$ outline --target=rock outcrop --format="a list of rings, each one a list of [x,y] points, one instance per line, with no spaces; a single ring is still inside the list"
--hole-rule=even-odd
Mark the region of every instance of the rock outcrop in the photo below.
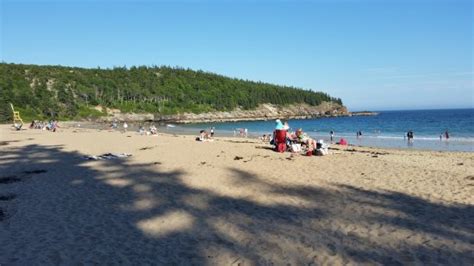
[[[197,114],[191,113],[187,113],[171,115],[149,114],[150,113],[143,114],[112,112],[110,116],[101,118],[102,121],[110,121],[114,120],[125,121],[156,121],[170,123],[193,123],[216,122],[251,121],[253,121],[282,118],[283,119],[304,119],[318,117],[345,116],[350,115],[345,107],[332,102],[324,102],[317,106],[312,106],[305,104],[297,104],[284,106],[280,106],[271,104],[261,104],[258,108],[251,110],[245,110],[238,108],[234,110],[226,112],[213,112]]]
[[[362,111],[360,112],[351,112],[350,111],[349,116],[374,116],[380,114],[376,112],[366,111]]]

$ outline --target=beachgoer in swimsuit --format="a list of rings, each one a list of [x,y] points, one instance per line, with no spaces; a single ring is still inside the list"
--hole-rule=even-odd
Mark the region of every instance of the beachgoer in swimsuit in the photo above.
[[[316,148],[317,143],[314,139],[310,138],[307,134],[303,132],[301,128],[297,130],[296,133],[295,132],[298,142],[305,144],[311,147],[312,148]]]

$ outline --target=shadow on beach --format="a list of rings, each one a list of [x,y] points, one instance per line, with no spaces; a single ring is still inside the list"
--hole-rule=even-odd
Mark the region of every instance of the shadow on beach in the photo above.
[[[86,161],[83,154],[63,151],[61,146],[28,145],[24,147],[4,149],[0,153],[0,179],[13,178],[16,182],[0,183],[0,196],[10,195],[8,199],[0,202],[3,217],[0,221],[0,264],[70,264],[74,262],[92,263],[149,264],[284,264],[359,263],[402,264],[413,263],[470,265],[474,260],[474,207],[470,205],[443,205],[405,194],[387,191],[370,191],[359,188],[334,184],[328,187],[279,185],[266,182],[260,177],[241,169],[231,168],[227,169],[229,175],[233,176],[234,186],[252,189],[257,193],[266,193],[271,200],[264,202],[247,197],[233,197],[207,189],[187,186],[183,180],[193,176],[185,171],[162,171],[159,164],[132,164],[128,159]]]

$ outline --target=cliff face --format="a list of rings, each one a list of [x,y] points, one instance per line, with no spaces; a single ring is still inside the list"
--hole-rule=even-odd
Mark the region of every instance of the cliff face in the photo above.
[[[279,106],[270,104],[261,104],[258,108],[251,110],[243,110],[239,108],[228,112],[213,112],[197,114],[191,113],[187,113],[172,115],[135,114],[125,114],[116,112],[111,116],[105,117],[100,120],[105,121],[111,121],[115,119],[122,121],[159,121],[171,123],[192,123],[215,122],[251,121],[274,119],[304,119],[316,117],[335,116],[344,116],[349,114],[345,107],[333,102],[324,102],[317,106],[312,106],[305,104],[283,106]]]

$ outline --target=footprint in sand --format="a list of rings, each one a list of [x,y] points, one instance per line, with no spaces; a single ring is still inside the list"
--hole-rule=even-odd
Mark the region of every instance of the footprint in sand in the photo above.
[[[11,141],[2,141],[0,142],[0,146],[4,146],[8,145],[13,142],[21,142],[18,140],[13,140]]]
[[[472,175],[470,176],[466,176],[465,179],[467,180],[474,181],[474,176]]]

